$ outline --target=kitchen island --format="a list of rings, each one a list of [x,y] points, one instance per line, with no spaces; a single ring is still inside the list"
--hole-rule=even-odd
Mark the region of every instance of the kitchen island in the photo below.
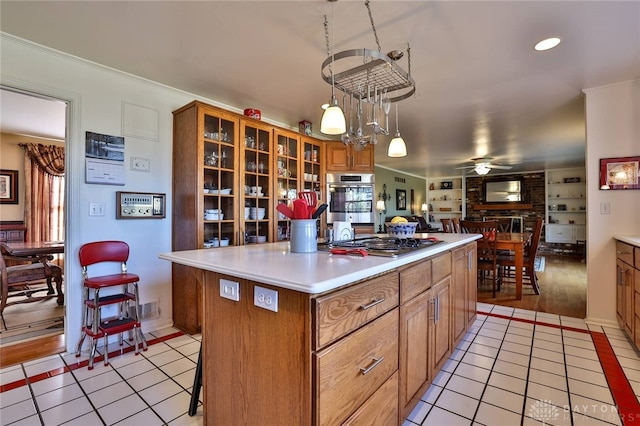
[[[291,253],[287,242],[223,248],[184,251],[161,254],[160,258],[190,267],[203,284],[203,380],[205,424],[328,425],[347,423],[378,424],[399,424],[412,409],[475,316],[476,280],[475,241],[479,235],[437,234],[444,242],[395,258],[371,256],[364,257],[332,255],[326,252],[308,253]]]

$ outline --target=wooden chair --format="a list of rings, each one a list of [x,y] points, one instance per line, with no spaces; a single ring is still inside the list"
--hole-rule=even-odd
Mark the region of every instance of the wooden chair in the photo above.
[[[455,217],[451,219],[452,229],[453,229],[453,233],[461,233],[460,220],[459,218]]]
[[[498,232],[512,233],[512,228],[513,220],[512,218],[493,218],[490,220],[497,222],[497,226]]]
[[[11,266],[6,266],[5,260],[4,256],[0,256],[0,273],[1,281],[0,304],[0,315],[3,325],[6,331],[6,324],[4,318],[4,309],[8,306],[18,304],[35,302],[55,297],[60,301],[62,293],[62,270],[59,266],[49,263],[36,262]],[[55,281],[57,294],[53,294],[50,283],[53,278],[54,283]],[[20,296],[27,296],[15,301],[9,302],[9,298]],[[46,295],[34,297],[35,293],[47,291]]]
[[[451,219],[441,219],[441,222],[443,226],[443,232],[448,233],[453,233],[454,231],[453,225]]]
[[[478,278],[478,284],[483,283],[489,279],[492,284],[493,299],[496,297],[496,291],[500,291],[502,279],[501,272],[501,266],[498,261],[498,254],[496,248],[496,236],[498,225],[496,221],[471,221],[461,220],[460,225],[461,233],[478,234],[482,234],[483,237],[477,241],[477,256]]]
[[[532,236],[529,243],[525,247],[523,263],[523,284],[531,284],[536,295],[540,295],[540,290],[535,270],[535,260],[541,236],[543,224],[543,219],[537,218]],[[498,255],[498,262],[504,270],[502,275],[509,275],[506,271],[515,268],[515,255]]]

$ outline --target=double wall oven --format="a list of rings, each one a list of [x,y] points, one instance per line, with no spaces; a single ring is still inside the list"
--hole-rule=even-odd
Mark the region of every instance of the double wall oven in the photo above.
[[[344,221],[353,223],[355,225],[372,225],[375,221],[375,202],[374,197],[375,189],[374,174],[327,174],[326,180],[327,184],[328,203],[327,214],[327,223],[331,224],[336,221]]]

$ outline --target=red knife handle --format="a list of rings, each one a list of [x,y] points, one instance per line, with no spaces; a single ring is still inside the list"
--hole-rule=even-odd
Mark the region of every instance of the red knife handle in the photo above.
[[[358,255],[364,257],[368,255],[368,252],[364,249],[360,248],[356,249],[332,248],[330,251],[332,254],[345,255],[351,255],[349,254]]]

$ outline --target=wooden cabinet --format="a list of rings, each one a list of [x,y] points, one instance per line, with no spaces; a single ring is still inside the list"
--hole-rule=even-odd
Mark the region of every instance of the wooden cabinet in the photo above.
[[[636,319],[635,304],[634,299],[636,292],[634,282],[636,273],[634,266],[634,246],[618,241],[616,243],[616,253],[617,257],[616,264],[616,281],[617,285],[616,298],[616,313],[619,325],[635,343],[636,339],[635,333],[640,331],[635,328]],[[640,316],[640,311],[638,311],[636,316]]]
[[[453,304],[452,269],[455,264],[451,250],[388,272],[323,294],[313,295],[213,272],[202,272],[205,281],[204,298],[207,326],[203,330],[204,383],[205,417],[204,424],[234,424],[240,419],[248,425],[263,422],[286,425],[367,425],[374,424],[399,425],[416,405],[452,350],[451,309]],[[278,313],[262,309],[253,304],[256,285],[278,291]],[[241,299],[236,302],[219,296],[220,279],[238,282]],[[468,253],[475,251],[468,246]]]
[[[374,173],[374,146],[370,144],[358,149],[353,145],[346,145],[340,142],[327,142],[325,146],[326,158],[326,168],[327,172],[361,172]]]
[[[452,259],[453,265],[452,269],[451,290],[451,294],[452,300],[451,305],[452,313],[451,317],[452,343],[452,347],[458,343],[475,319],[477,310],[477,266],[476,243],[471,243],[464,246],[452,250]]]
[[[280,220],[276,208],[277,202],[289,202],[301,188],[314,188],[321,192],[323,142],[200,102],[194,101],[174,112],[173,157],[172,251],[176,251],[270,242],[288,238],[288,222]],[[173,320],[176,327],[190,334],[199,333],[202,314],[201,303],[201,290],[202,274],[188,267],[172,264],[172,282]],[[308,150],[308,161],[304,156]],[[284,167],[278,168],[281,161]],[[280,144],[284,147],[278,152]]]
[[[241,150],[240,185],[239,189],[240,197],[241,214],[239,214],[239,238],[238,245],[270,242],[274,241],[273,222],[276,213],[272,195],[272,175],[270,171],[272,167],[272,142],[273,128],[256,120],[250,119],[240,119],[240,140],[244,142]]]
[[[450,290],[452,261],[451,253],[447,252],[404,269],[400,273],[400,285],[401,297],[399,335],[399,421],[403,420],[411,411],[431,382],[434,376],[451,353],[450,324],[451,294]]]
[[[26,227],[21,223],[2,223],[0,226],[0,241],[11,242],[24,242],[26,237]]]
[[[205,242],[214,241],[226,241],[230,244],[239,244],[238,221],[237,181],[236,172],[239,158],[238,151],[239,118],[235,115],[199,102],[193,102],[174,112],[173,157],[172,249],[174,251],[204,248]],[[201,316],[201,286],[202,274],[188,267],[173,263],[172,268],[172,303],[174,326],[191,334],[200,332]],[[205,210],[217,212],[215,216],[211,214],[205,217]]]

